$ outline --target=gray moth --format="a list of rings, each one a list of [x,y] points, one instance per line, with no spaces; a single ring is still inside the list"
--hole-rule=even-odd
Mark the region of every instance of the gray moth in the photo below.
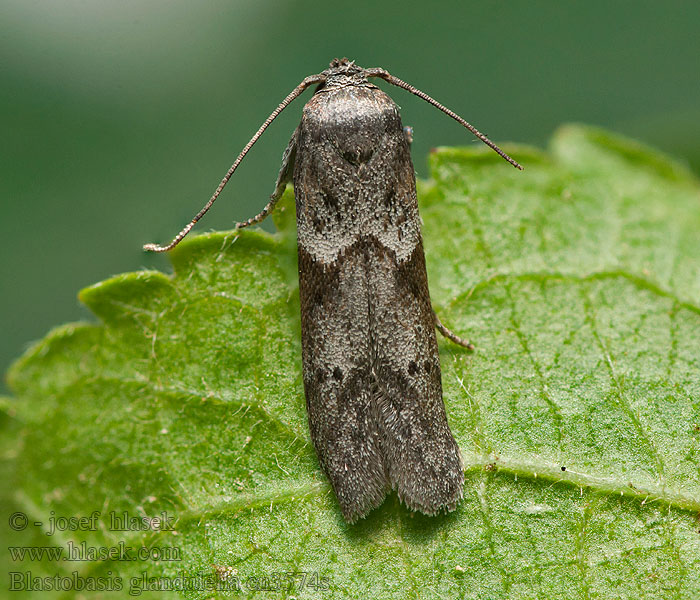
[[[270,115],[237,158],[207,204],[168,245],[146,244],[144,249],[164,252],[177,245],[212,205],[248,151],[278,114],[309,86],[317,86],[286,149],[272,199],[259,214],[237,225],[238,229],[261,222],[274,207],[289,182],[293,182],[296,205],[302,344],[303,378],[311,437],[320,463],[330,481],[346,521],[353,523],[381,504],[392,489],[410,509],[430,515],[454,510],[463,495],[464,478],[459,449],[448,424],[443,398],[436,329],[458,344],[473,347],[444,327],[433,310],[429,293],[416,192],[415,175],[410,153],[411,130],[402,126],[398,105],[369,79],[379,78],[419,96],[455,119],[517,168],[523,168],[467,122],[419,90],[379,68],[365,69],[346,59],[335,59],[324,72],[305,78]]]

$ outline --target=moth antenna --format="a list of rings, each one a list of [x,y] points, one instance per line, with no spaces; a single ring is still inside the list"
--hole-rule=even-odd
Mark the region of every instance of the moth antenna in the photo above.
[[[323,73],[306,77],[279,105],[269,116],[243,149],[238,156],[223,178],[210,199],[204,206],[170,243],[164,246],[151,243],[143,245],[143,250],[158,252],[166,252],[178,245],[194,226],[208,211],[214,203],[223,189],[226,185],[241,162],[248,152],[275,118],[295,99],[300,95],[311,85],[325,81],[326,77]]]
[[[523,170],[522,166],[502,150],[487,137],[458,115],[422,91],[392,75],[385,70],[380,68],[365,69],[368,77],[379,77],[391,84],[404,89],[428,102],[461,124],[504,159],[519,170]]]

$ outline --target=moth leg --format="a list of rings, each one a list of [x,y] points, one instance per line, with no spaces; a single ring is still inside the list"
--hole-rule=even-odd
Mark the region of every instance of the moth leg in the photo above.
[[[454,343],[463,347],[469,350],[473,350],[476,347],[469,340],[460,337],[446,327],[440,320],[436,312],[433,309],[433,313],[435,318],[435,325],[438,331],[445,337]]]
[[[271,196],[270,200],[260,213],[243,222],[235,223],[235,229],[240,229],[262,222],[269,214],[282,196],[287,184],[292,181],[297,145],[297,130],[295,130],[286,149],[284,151],[282,164],[279,172],[275,190]]]
[[[280,187],[279,186],[271,196],[271,199],[261,212],[245,221],[236,223],[234,227],[236,229],[241,229],[262,222],[267,217],[283,194],[286,184],[286,183]]]

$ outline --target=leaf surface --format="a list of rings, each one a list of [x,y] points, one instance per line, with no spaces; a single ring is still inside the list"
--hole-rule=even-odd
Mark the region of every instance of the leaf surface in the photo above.
[[[184,241],[171,255],[175,273],[141,272],[122,275],[83,290],[80,297],[100,319],[100,324],[70,324],[55,329],[16,363],[8,376],[16,397],[4,402],[4,469],[15,493],[7,504],[46,524],[54,516],[86,516],[98,509],[103,526],[94,531],[17,534],[18,543],[117,545],[161,549],[160,557],[137,561],[9,562],[10,570],[121,578],[127,591],[132,577],[190,578],[185,598],[235,597],[503,598],[698,597],[700,588],[700,186],[686,170],[656,152],[598,129],[567,125],[555,135],[548,153],[522,147],[508,149],[527,169],[520,174],[483,149],[440,149],[431,155],[431,181],[418,182],[431,296],[444,323],[477,344],[473,354],[440,340],[444,396],[450,423],[464,455],[466,478],[464,500],[453,514],[430,518],[407,511],[393,495],[366,519],[353,526],[345,525],[310,444],[303,397],[293,207],[290,189],[276,218],[280,232],[214,233]],[[174,531],[112,531],[109,514],[154,518],[164,511],[175,520]],[[233,591],[216,593],[205,587],[226,578]],[[170,547],[180,552],[178,561],[162,558]]]

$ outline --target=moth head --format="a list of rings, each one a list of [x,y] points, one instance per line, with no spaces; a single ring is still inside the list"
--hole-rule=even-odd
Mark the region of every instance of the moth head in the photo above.
[[[331,69],[336,69],[342,67],[354,66],[356,64],[352,61],[345,57],[341,59],[335,58],[331,61],[329,65]]]
[[[366,70],[346,58],[338,59],[336,58],[331,61],[329,68],[322,73],[326,79],[322,87],[339,87],[349,85],[355,85],[367,82]]]

